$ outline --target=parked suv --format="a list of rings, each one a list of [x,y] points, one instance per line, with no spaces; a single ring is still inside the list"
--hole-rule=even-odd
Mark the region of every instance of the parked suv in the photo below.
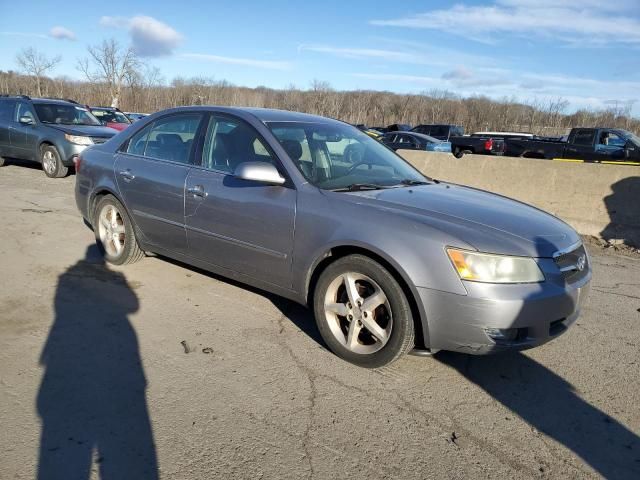
[[[49,177],[64,177],[77,156],[90,145],[103,143],[118,132],[102,125],[86,108],[71,100],[44,98],[31,98],[27,96],[6,96],[0,96],[0,167],[4,164],[5,158],[13,158],[36,161],[42,164],[44,173]]]

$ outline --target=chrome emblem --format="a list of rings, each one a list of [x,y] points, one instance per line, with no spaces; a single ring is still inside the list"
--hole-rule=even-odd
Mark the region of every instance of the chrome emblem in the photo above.
[[[586,265],[586,256],[584,255],[580,255],[577,260],[576,265],[577,270],[579,271],[583,271]]]

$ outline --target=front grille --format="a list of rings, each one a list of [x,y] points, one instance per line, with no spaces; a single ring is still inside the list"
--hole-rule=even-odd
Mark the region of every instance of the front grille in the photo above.
[[[587,274],[589,267],[589,260],[584,245],[580,244],[577,248],[568,252],[561,252],[554,255],[554,261],[562,273],[565,279],[573,281],[579,280]]]
[[[94,144],[101,144],[106,142],[106,141],[110,139],[107,137],[91,137]]]

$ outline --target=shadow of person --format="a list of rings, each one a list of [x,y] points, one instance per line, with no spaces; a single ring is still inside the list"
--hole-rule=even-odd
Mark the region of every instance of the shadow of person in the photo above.
[[[611,221],[600,234],[602,238],[608,241],[618,240],[628,246],[640,248],[640,214],[638,214],[640,194],[640,176],[635,176],[622,179],[615,183],[611,187],[612,193],[604,198],[604,203]]]
[[[38,479],[89,479],[94,461],[98,466],[102,480],[119,479],[157,479],[158,475],[154,441],[145,398],[146,381],[141,362],[136,334],[127,317],[138,309],[138,299],[122,274],[108,269],[96,247],[88,247],[85,257],[59,276],[55,298],[55,318],[40,359],[45,370],[37,399],[37,409],[42,421],[38,471]]]
[[[640,438],[621,423],[581,398],[572,385],[546,367],[520,352],[515,352],[486,356],[474,356],[443,352],[435,358],[454,368],[467,379],[477,385],[507,408],[524,420],[538,431],[568,448],[605,478],[640,478]],[[537,306],[538,292],[525,299],[518,315],[533,318],[540,318],[540,322],[546,322],[545,328],[551,329],[549,322],[559,319],[540,316],[552,313]],[[541,237],[536,239],[537,257],[549,257],[558,249],[547,239]],[[576,300],[567,296],[563,302],[565,310],[561,315],[567,315],[576,309]],[[557,282],[561,287],[569,281],[558,272],[558,276],[552,278],[548,272],[546,282]],[[574,362],[568,355],[565,361]],[[592,360],[597,366],[597,358]]]

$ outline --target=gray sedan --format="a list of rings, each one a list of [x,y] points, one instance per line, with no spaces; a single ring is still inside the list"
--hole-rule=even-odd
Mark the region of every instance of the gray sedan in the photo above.
[[[81,214],[92,226],[107,261],[119,265],[138,261],[147,252],[157,253],[252,285],[312,307],[325,344],[340,357],[364,367],[381,367],[409,352],[433,353],[442,349],[477,354],[539,346],[564,332],[576,319],[587,296],[591,274],[588,255],[576,232],[556,217],[522,203],[487,192],[434,180],[421,174],[393,152],[350,125],[335,120],[298,113],[263,109],[212,107],[185,107],[159,112],[141,120],[110,141],[86,150],[77,161],[76,200]]]

